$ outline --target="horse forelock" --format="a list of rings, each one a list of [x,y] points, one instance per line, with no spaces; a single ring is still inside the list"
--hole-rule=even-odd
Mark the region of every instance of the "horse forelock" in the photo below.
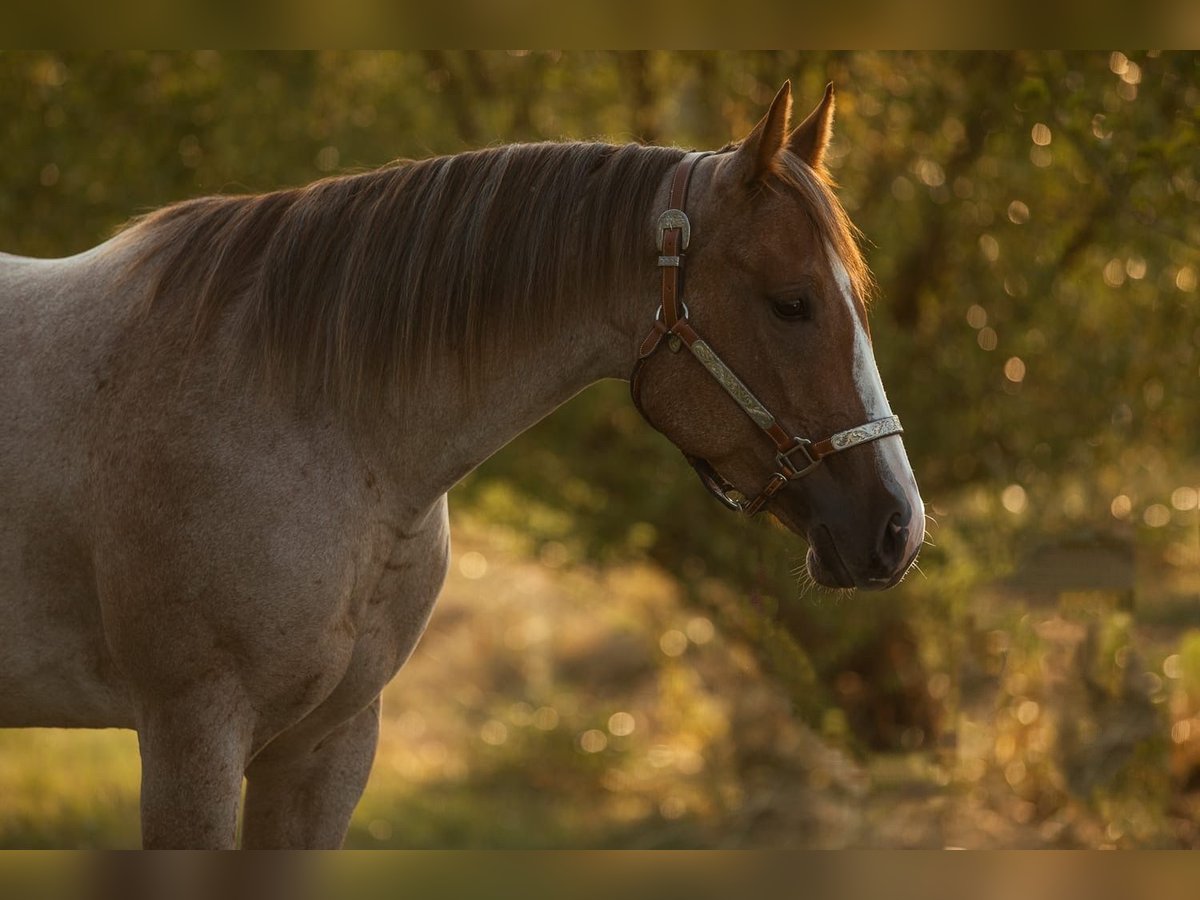
[[[134,222],[142,248],[136,265],[154,268],[148,310],[184,319],[194,342],[204,341],[222,321],[240,338],[226,349],[271,383],[303,397],[320,397],[367,413],[402,396],[415,382],[451,367],[469,383],[476,377],[485,352],[513,341],[539,342],[575,312],[580,298],[616,292],[639,267],[652,266],[644,225],[664,176],[683,154],[677,149],[581,142],[512,145],[417,161],[403,161],[371,172],[328,178],[301,188],[256,195],[206,197],[169,206]]]
[[[817,171],[799,157],[788,150],[777,155],[775,175],[786,186],[799,192],[804,202],[804,208],[822,243],[833,248],[845,268],[855,295],[865,304],[869,304],[876,291],[875,282],[860,247],[861,234],[835,195],[832,183],[824,171]]]

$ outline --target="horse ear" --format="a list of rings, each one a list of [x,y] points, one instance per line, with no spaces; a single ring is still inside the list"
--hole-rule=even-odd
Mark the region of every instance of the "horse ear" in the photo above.
[[[768,111],[738,147],[734,160],[734,169],[744,183],[749,184],[759,181],[773,170],[776,157],[784,147],[790,119],[792,101],[790,81],[785,81],[775,97]]]
[[[821,171],[826,149],[830,140],[835,106],[834,87],[831,81],[826,87],[824,97],[820,103],[793,132],[788,140],[789,149],[805,161],[815,170]]]

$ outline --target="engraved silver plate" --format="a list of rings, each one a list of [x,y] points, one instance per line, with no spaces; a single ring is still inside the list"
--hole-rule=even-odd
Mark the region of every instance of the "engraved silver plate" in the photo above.
[[[697,340],[688,347],[694,355],[726,391],[743,409],[752,420],[764,430],[769,429],[775,421],[772,415],[703,340]]]
[[[888,436],[902,433],[903,429],[897,416],[891,416],[834,434],[829,440],[835,451],[841,451],[857,445],[870,442]]]
[[[665,211],[660,215],[657,225],[657,247],[660,252],[663,251],[665,231],[674,228],[682,229],[679,249],[681,252],[687,249],[690,242],[690,222],[686,214],[681,210],[672,208]]]

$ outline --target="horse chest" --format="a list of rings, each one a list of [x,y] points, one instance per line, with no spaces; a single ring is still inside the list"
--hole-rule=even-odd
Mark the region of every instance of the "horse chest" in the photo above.
[[[431,527],[398,538],[391,543],[380,563],[376,582],[366,595],[362,614],[365,627],[359,640],[376,646],[390,658],[389,680],[408,658],[424,631],[445,578],[449,559],[449,534],[443,502],[441,513]]]
[[[418,528],[385,527],[374,552],[357,573],[344,617],[333,628],[349,638],[352,646],[341,678],[311,715],[336,721],[373,700],[409,658],[425,629],[446,575],[449,558],[449,531],[444,497]],[[331,659],[325,671],[340,667]]]

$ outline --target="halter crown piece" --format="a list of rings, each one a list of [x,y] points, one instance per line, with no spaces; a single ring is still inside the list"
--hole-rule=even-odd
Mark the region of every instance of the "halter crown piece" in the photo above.
[[[682,298],[682,275],[685,253],[691,240],[691,224],[684,210],[691,176],[695,164],[710,153],[690,152],[680,161],[674,173],[667,210],[660,215],[657,224],[658,267],[662,270],[661,302],[652,329],[639,348],[639,356],[631,376],[631,393],[635,406],[654,428],[640,401],[644,363],[662,346],[664,338],[670,351],[678,352],[684,345],[759,428],[776,444],[776,468],[761,491],[752,499],[745,498],[704,459],[684,454],[708,490],[730,509],[752,516],[761,510],[788,482],[808,475],[819,466],[824,457],[904,431],[895,415],[865,423],[816,442],[790,434],[690,325],[688,309]]]

